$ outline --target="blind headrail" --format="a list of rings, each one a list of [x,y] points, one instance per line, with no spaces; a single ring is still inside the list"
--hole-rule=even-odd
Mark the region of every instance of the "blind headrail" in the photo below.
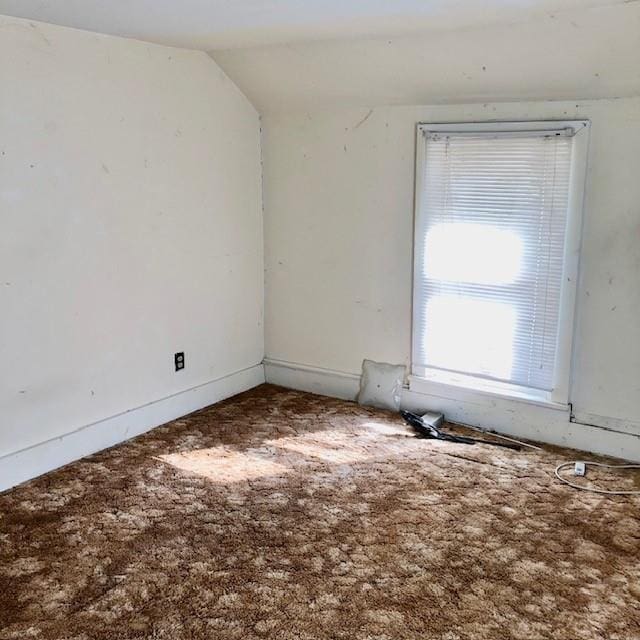
[[[540,130],[525,130],[511,131],[507,130],[457,131],[431,131],[427,129],[423,129],[426,138],[430,140],[442,140],[452,137],[456,137],[495,138],[521,138],[544,137],[552,138],[557,137],[571,137],[575,136],[578,130],[572,127],[567,127],[562,129]]]

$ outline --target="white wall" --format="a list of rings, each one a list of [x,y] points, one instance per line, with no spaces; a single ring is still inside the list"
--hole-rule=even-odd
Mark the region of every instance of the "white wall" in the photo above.
[[[104,419],[260,364],[263,356],[263,269],[259,117],[252,105],[207,55],[0,16],[0,457]],[[186,370],[174,373],[173,353],[186,352]]]
[[[640,97],[582,102],[554,102],[339,109],[269,114],[264,120],[266,280],[266,356],[270,359],[348,373],[359,373],[363,357],[410,365],[411,298],[415,128],[417,122],[541,119],[552,118],[590,118],[592,125],[575,342],[575,361],[571,399],[576,417],[624,431],[640,433],[640,286],[640,181],[637,176],[640,141]],[[514,431],[579,446],[590,444],[582,438],[567,439],[569,415],[490,400],[479,409],[461,393],[431,401],[460,418]],[[544,432],[552,424],[554,433]]]

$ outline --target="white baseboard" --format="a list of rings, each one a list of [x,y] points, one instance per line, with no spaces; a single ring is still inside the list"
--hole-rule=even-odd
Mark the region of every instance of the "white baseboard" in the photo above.
[[[580,423],[603,428],[609,430],[626,433],[636,434],[640,437],[640,422],[631,420],[604,416],[592,413],[586,413],[576,409],[574,416],[575,421]]]
[[[264,367],[259,364],[173,395],[84,426],[72,432],[0,457],[0,492],[91,454],[127,440],[168,422],[247,390],[265,382]]]
[[[347,400],[355,400],[359,390],[360,376],[356,374],[343,372],[275,359],[265,358],[264,362],[266,382],[289,388]]]
[[[502,398],[487,396],[461,390],[450,390],[445,394],[427,394],[403,389],[402,407],[417,412],[429,410],[441,411],[451,421],[494,430],[503,434],[640,462],[640,435],[571,421],[569,411]],[[353,401],[358,393],[360,375],[268,358],[264,361],[266,382],[290,388]]]

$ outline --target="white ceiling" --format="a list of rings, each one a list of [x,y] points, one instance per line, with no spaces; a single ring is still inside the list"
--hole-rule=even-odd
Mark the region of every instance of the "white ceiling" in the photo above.
[[[415,33],[430,30],[462,28],[505,22],[518,22],[564,10],[625,3],[630,0],[0,0],[0,14],[24,18],[165,44],[207,50],[248,47],[259,45],[359,37],[377,37]]]
[[[640,95],[640,0],[0,0],[0,14],[8,15],[165,44],[207,51],[261,112],[304,110],[338,107],[539,100],[576,100]]]
[[[358,106],[406,105],[541,100],[577,100],[640,96],[640,1],[612,7],[574,10],[515,24],[489,25],[458,30],[448,30],[413,36],[303,43],[213,52],[212,56],[262,113]]]

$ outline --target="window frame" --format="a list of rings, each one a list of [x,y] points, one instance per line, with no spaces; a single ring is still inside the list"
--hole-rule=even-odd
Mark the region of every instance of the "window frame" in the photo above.
[[[430,393],[442,386],[453,387],[511,399],[564,408],[569,403],[575,322],[575,312],[581,243],[584,200],[586,187],[587,165],[590,125],[590,120],[551,120],[436,123],[417,123],[416,131],[413,257],[411,373],[410,389],[417,392]],[[563,264],[563,271],[558,322],[558,333],[553,384],[553,389],[549,392],[518,385],[487,380],[470,374],[445,372],[439,369],[415,366],[418,340],[417,305],[420,280],[417,276],[423,262],[416,248],[422,213],[423,183],[425,172],[427,133],[495,133],[555,130],[566,128],[574,130]]]

